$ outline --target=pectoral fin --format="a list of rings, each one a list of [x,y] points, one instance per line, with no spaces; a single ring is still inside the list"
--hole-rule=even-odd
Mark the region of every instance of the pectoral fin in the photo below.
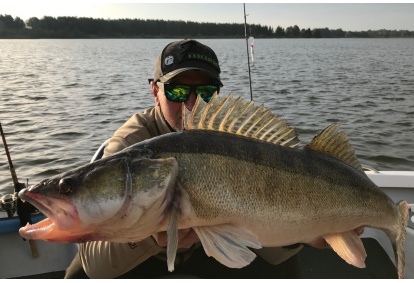
[[[170,272],[174,271],[174,265],[177,251],[178,247],[178,221],[177,210],[173,207],[172,207],[170,216],[169,223],[167,230],[168,243],[167,246],[167,261],[168,269]]]
[[[366,252],[364,248],[363,244],[359,236],[352,230],[347,232],[327,235],[323,237],[326,241],[338,255],[348,263],[355,266],[359,268],[365,268],[365,264]]]
[[[257,249],[262,247],[256,235],[245,229],[225,224],[225,225],[212,226],[194,227],[193,228],[200,239],[205,251],[208,256],[212,256],[221,263],[231,268],[241,268],[251,263],[257,255],[246,247],[251,247]]]

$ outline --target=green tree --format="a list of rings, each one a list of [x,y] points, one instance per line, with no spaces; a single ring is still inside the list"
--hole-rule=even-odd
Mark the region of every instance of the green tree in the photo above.
[[[337,29],[335,30],[331,30],[331,33],[332,37],[337,38],[341,38],[345,37],[345,32],[341,29]]]
[[[294,27],[290,26],[288,27],[287,27],[285,31],[287,39],[288,38],[292,38],[293,36],[293,28]]]
[[[315,38],[319,38],[323,37],[321,35],[320,29],[313,29],[312,32],[313,37]]]
[[[26,25],[31,28],[34,29],[40,29],[40,20],[36,17],[32,17],[30,18],[26,21]]]
[[[3,23],[5,28],[13,28],[14,26],[14,20],[12,16],[10,15],[0,15],[0,22],[2,22]]]
[[[307,38],[311,38],[313,36],[312,34],[312,30],[311,32],[310,28],[306,29],[302,29],[301,32],[301,37]]]
[[[14,20],[14,28],[19,29],[25,28],[26,27],[25,23],[21,18],[17,17]]]
[[[279,26],[276,28],[275,35],[277,38],[281,38],[286,36],[285,31],[282,27]]]
[[[321,37],[326,38],[331,38],[332,36],[331,31],[327,28],[323,28],[325,29],[320,29],[320,31]]]
[[[294,26],[293,27],[292,32],[292,36],[295,37],[300,37],[300,30],[298,26],[296,25]]]

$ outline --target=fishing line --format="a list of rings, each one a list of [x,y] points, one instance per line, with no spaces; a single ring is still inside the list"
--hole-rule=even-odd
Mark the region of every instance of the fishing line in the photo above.
[[[251,78],[250,62],[249,53],[249,48],[247,32],[247,25],[246,16],[245,3],[243,3],[244,12],[245,28],[245,37],[246,41],[247,57],[248,65],[249,81],[250,91],[251,101],[253,101],[252,85]]]

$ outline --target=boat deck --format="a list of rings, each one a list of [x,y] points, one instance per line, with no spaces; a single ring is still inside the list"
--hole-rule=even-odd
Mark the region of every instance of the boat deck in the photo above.
[[[339,257],[334,251],[327,249],[322,250],[306,247],[301,251],[299,256],[302,272],[302,278],[307,279],[396,279],[397,277],[396,270],[393,263],[389,258],[387,254],[376,240],[371,238],[362,238],[367,253],[366,268],[362,269],[357,268],[348,264]],[[22,279],[59,279],[64,278],[65,270],[42,274],[38,274],[30,276],[18,277]]]
[[[366,268],[360,269],[350,265],[342,259],[332,250],[328,249],[320,250],[309,247],[305,247],[300,254],[300,258],[303,278],[312,279],[394,279],[398,278],[395,266],[379,243],[374,238],[363,238],[362,240],[367,253],[366,264]]]

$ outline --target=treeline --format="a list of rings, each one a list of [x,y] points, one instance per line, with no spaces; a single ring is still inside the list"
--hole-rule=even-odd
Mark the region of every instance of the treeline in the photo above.
[[[372,31],[373,30],[363,31],[344,31],[341,29],[332,30],[327,28],[319,29],[301,29],[296,25],[294,26],[290,26],[285,29],[279,26],[275,29],[275,37],[278,38],[414,38],[414,32],[406,30],[386,30],[384,29]]]
[[[9,15],[0,15],[0,38],[156,38],[176,37],[183,38],[189,37],[198,38],[241,38],[245,37],[245,29],[244,24],[202,23],[187,21],[149,20],[135,19],[98,19],[83,17],[55,17],[45,16],[40,19],[36,17],[32,17],[25,22],[18,17],[14,18]],[[297,25],[288,27],[286,29],[279,26],[275,29],[269,26],[264,26],[249,23],[247,33],[252,36],[259,38],[334,38],[357,37],[372,38],[383,37],[414,37],[414,32],[405,30],[406,31],[386,30],[353,32],[345,31],[341,29],[331,30],[327,28],[319,29],[300,29]]]
[[[225,37],[244,37],[244,25],[240,24],[201,23],[186,21],[147,20],[137,19],[122,19],[110,20],[81,17],[55,17],[46,16],[40,19],[33,17],[26,21],[24,26],[17,27],[13,22],[13,18],[8,15],[4,16],[0,15],[0,37],[4,38],[8,36],[12,37],[39,38],[112,38],[135,37],[139,38],[154,37],[216,37],[220,38]],[[274,34],[271,27],[259,25],[249,25],[250,32],[260,37],[270,37]],[[20,22],[19,18],[15,19]]]

